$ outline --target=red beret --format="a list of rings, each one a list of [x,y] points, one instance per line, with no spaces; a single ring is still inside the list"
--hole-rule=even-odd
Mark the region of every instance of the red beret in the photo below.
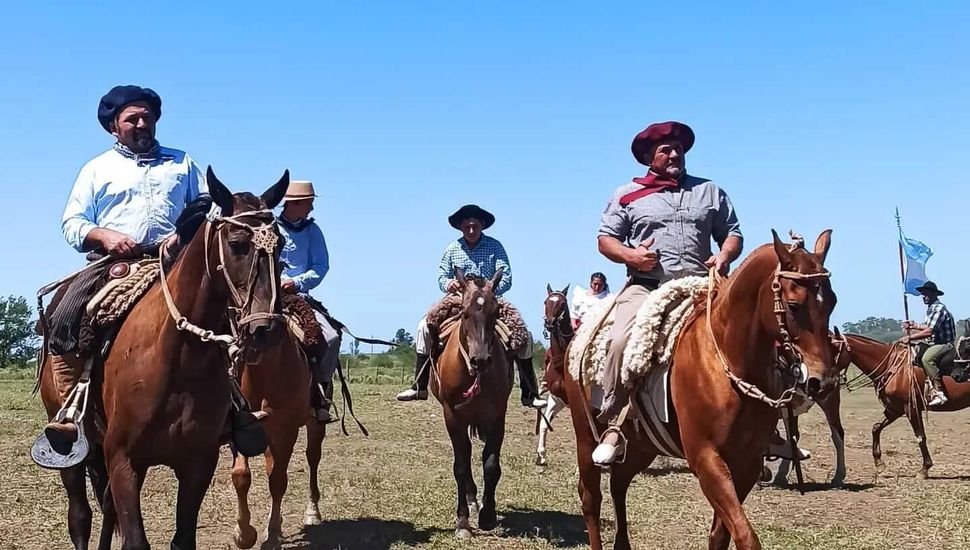
[[[694,144],[695,138],[693,130],[688,126],[682,123],[673,121],[652,124],[635,136],[631,146],[632,152],[638,163],[649,165],[649,161],[643,162],[643,156],[650,153],[659,142],[666,140],[675,140],[680,142],[685,152],[689,151]]]

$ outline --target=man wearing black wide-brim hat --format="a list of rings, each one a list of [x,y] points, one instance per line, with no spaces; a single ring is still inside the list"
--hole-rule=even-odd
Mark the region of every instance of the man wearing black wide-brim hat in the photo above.
[[[954,318],[943,303],[938,299],[945,294],[934,282],[928,281],[916,289],[922,296],[927,308],[927,315],[924,324],[917,324],[906,321],[903,328],[911,332],[900,340],[906,343],[923,339],[930,347],[923,353],[921,363],[932,385],[932,395],[927,406],[938,406],[948,402],[944,392],[940,370],[940,365],[948,361],[952,361],[955,355],[956,328]]]
[[[174,234],[176,220],[187,205],[207,192],[204,176],[194,160],[183,151],[161,146],[155,138],[156,124],[162,113],[160,96],[151,89],[133,85],[114,86],[100,100],[96,116],[100,126],[116,140],[112,148],[91,160],[82,167],[75,181],[62,217],[62,231],[69,244],[80,252],[93,252],[118,258],[132,257],[144,247],[160,243]],[[51,363],[56,387],[62,404],[76,384],[84,366],[84,358],[79,356],[79,335],[82,310],[96,290],[96,283],[104,274],[104,269],[88,269],[71,281],[64,296],[49,316]],[[51,422],[45,430],[48,440],[69,447],[77,438],[77,429],[70,417],[60,421]]]
[[[514,318],[504,320],[510,326],[525,328],[525,324],[517,310],[501,297],[512,286],[512,273],[507,253],[499,240],[481,233],[495,224],[495,216],[477,205],[470,204],[463,206],[448,218],[449,225],[461,232],[462,237],[453,242],[446,248],[438,268],[438,283],[440,290],[448,296],[460,290],[460,284],[454,277],[456,269],[461,269],[466,275],[490,279],[501,269],[503,275],[498,285],[493,290],[500,303],[500,311]],[[399,393],[396,398],[401,401],[426,400],[430,371],[429,358],[432,354],[433,328],[429,326],[429,318],[425,315],[418,324],[415,340],[417,356],[415,370],[415,382],[410,388]],[[524,339],[528,344],[513,351],[520,377],[521,401],[524,406],[542,408],[547,402],[539,398],[538,385],[532,363],[532,337],[529,333]]]

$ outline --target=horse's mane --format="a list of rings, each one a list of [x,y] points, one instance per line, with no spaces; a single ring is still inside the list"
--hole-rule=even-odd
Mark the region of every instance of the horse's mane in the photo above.
[[[206,217],[212,206],[213,202],[212,198],[207,194],[203,194],[194,200],[186,204],[185,208],[178,217],[175,223],[177,234],[181,243],[186,244],[191,241],[201,225],[205,221]]]
[[[887,346],[891,346],[892,344],[878,340],[874,338],[854,333],[847,333],[843,336],[847,337],[851,336],[855,338],[871,344],[875,344]]]

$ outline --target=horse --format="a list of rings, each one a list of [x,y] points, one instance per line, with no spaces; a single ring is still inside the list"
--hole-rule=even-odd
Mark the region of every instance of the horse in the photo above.
[[[923,369],[911,365],[910,352],[901,344],[888,344],[860,335],[846,334],[843,339],[836,329],[836,337],[833,341],[840,367],[844,369],[853,364],[872,382],[877,396],[884,408],[883,419],[872,426],[872,454],[876,471],[884,470],[880,437],[883,429],[905,414],[916,436],[922,458],[921,477],[927,480],[929,470],[933,465],[926,441],[925,427],[921,413],[927,408],[922,389],[927,379]],[[962,410],[970,406],[970,382],[958,383],[951,376],[943,375],[943,384],[948,400],[945,404],[928,408],[934,412],[949,412]],[[965,335],[958,342],[957,349],[961,358],[970,358],[970,323],[967,323]]]
[[[461,312],[440,356],[430,381],[430,390],[442,407],[444,420],[454,453],[453,472],[457,487],[456,537],[463,539],[472,538],[469,516],[469,502],[477,508],[477,489],[471,471],[472,434],[476,434],[485,443],[482,454],[484,487],[478,519],[478,528],[486,532],[497,526],[495,491],[501,476],[500,455],[505,433],[505,421],[511,386],[511,364],[496,333],[498,303],[493,291],[500,281],[504,271],[500,268],[490,280],[466,277],[458,268],[455,277],[460,284],[462,300]]]
[[[169,273],[164,261],[161,276],[134,307],[119,330],[100,373],[94,375],[94,402],[104,421],[104,436],[96,435],[98,452],[88,457],[88,464],[99,461],[102,450],[107,484],[95,479],[94,489],[104,508],[99,548],[109,550],[116,523],[124,550],[149,549],[142,518],[140,492],[149,466],[165,465],[174,470],[178,483],[176,527],[170,548],[182,550],[195,548],[199,509],[215,469],[231,400],[231,387],[222,335],[214,333],[235,318],[239,337],[232,342],[241,355],[269,348],[282,326],[279,320],[279,234],[271,211],[282,199],[288,185],[288,172],[259,197],[246,192],[233,195],[208,167],[207,178],[208,191],[221,213],[203,224],[191,224],[192,229],[179,228],[179,244]],[[91,517],[84,495],[84,464],[61,473],[69,501],[69,530],[76,548],[87,548]],[[56,392],[42,370],[41,395],[49,414],[58,407]],[[91,425],[93,413],[84,419]]]
[[[709,549],[727,550],[732,538],[739,550],[761,549],[760,541],[741,505],[762,473],[762,458],[779,415],[777,410],[793,393],[789,388],[776,400],[767,396],[780,391],[779,353],[783,353],[788,365],[802,365],[807,375],[802,385],[810,396],[821,396],[837,386],[837,375],[828,338],[828,321],[836,300],[824,264],[831,240],[830,229],[820,234],[811,254],[799,245],[786,246],[773,231],[773,243],[757,248],[728,279],[720,281],[683,327],[673,354],[670,381],[672,412],[669,435],[682,453],[714,511],[708,542]],[[602,550],[600,468],[593,463],[591,455],[604,426],[593,419],[587,386],[565,369],[565,383],[576,434],[579,475],[578,492],[592,550]],[[610,466],[610,490],[615,506],[616,549],[630,549],[625,497],[632,479],[649,466],[661,452],[642,431],[625,422],[621,428],[627,441],[624,459]]]
[[[268,436],[268,446],[265,452],[265,466],[272,503],[264,538],[268,547],[278,547],[282,536],[282,500],[288,485],[287,470],[301,426],[307,425],[308,433],[315,429],[311,426],[319,423],[310,416],[309,395],[311,379],[307,358],[295,336],[288,331],[277,346],[263,352],[257,362],[244,364],[241,376],[241,392],[250,403],[259,404],[262,410],[269,413],[263,424]],[[248,503],[248,492],[251,485],[251,474],[247,457],[238,452],[233,458],[232,479],[237,495],[237,523],[233,538],[237,548],[251,549],[257,541],[257,534],[251,523],[251,515]],[[307,449],[308,454],[314,442],[311,437]],[[315,463],[311,469],[311,476],[316,477]],[[315,445],[320,448],[321,436]]]
[[[563,373],[566,351],[574,335],[567,297],[568,285],[562,291],[553,291],[551,286],[547,284],[547,296],[544,301],[544,327],[550,342],[550,346],[546,353],[543,379],[548,390],[547,404],[544,410],[538,412],[537,421],[538,440],[536,454],[536,465],[547,466],[546,449],[547,432],[551,430],[551,424],[556,415],[567,406]]]

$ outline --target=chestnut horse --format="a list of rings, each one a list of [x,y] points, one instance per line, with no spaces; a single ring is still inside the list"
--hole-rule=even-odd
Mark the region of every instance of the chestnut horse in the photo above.
[[[860,335],[846,334],[842,339],[836,330],[836,336],[833,340],[839,365],[846,369],[850,362],[872,381],[877,396],[884,408],[884,418],[872,427],[872,454],[875,466],[880,471],[883,467],[880,437],[883,429],[904,415],[908,418],[917,439],[923,462],[920,474],[923,478],[928,478],[928,472],[933,464],[926,442],[925,427],[921,413],[928,407],[922,391],[927,377],[921,368],[912,366],[909,351],[901,344],[887,344]],[[962,410],[970,406],[970,382],[958,383],[951,376],[943,375],[943,384],[948,400],[944,405],[929,408],[930,411],[949,412]],[[961,338],[957,346],[961,358],[970,357],[970,325],[967,334]]]
[[[301,426],[306,424],[309,432],[317,422],[310,417],[309,396],[311,377],[307,358],[295,337],[288,331],[278,345],[262,353],[257,362],[244,364],[241,380],[241,389],[248,402],[270,414],[262,423],[268,435],[268,447],[265,453],[265,466],[272,503],[264,539],[269,547],[278,547],[282,536],[282,500],[288,485],[288,467]],[[237,524],[234,534],[234,541],[237,547],[246,549],[254,547],[258,535],[251,524],[251,515],[248,503],[248,492],[251,485],[251,474],[247,457],[237,453],[233,460],[232,479],[237,495]],[[308,454],[313,444],[311,437],[307,449]],[[321,441],[317,440],[316,449],[320,448]],[[316,473],[315,464],[311,472]]]
[[[553,291],[550,285],[547,285],[547,296],[544,302],[544,327],[549,339],[550,345],[545,358],[544,381],[548,391],[547,404],[544,410],[537,412],[537,422],[538,440],[536,454],[536,465],[545,466],[547,462],[546,455],[546,444],[547,434],[551,429],[551,424],[556,415],[567,405],[563,374],[566,350],[574,335],[567,299],[568,286],[560,291]]]
[[[812,255],[799,245],[785,246],[774,232],[774,243],[757,248],[731,277],[721,282],[706,307],[699,305],[681,332],[673,356],[670,377],[672,412],[670,435],[683,454],[714,511],[708,544],[710,549],[726,550],[733,539],[739,550],[761,549],[760,541],[743,510],[742,503],[762,473],[762,458],[778,418],[778,407],[786,400],[767,397],[780,394],[779,343],[789,364],[800,364],[807,370],[806,392],[810,395],[821,395],[837,386],[838,372],[834,365],[827,326],[836,300],[823,264],[830,245],[830,230],[818,237]],[[566,388],[576,435],[580,479],[578,489],[592,550],[602,549],[600,468],[593,463],[591,455],[598,441],[590,425],[601,431],[606,426],[596,423],[589,408],[588,387],[573,378],[566,368]],[[625,496],[632,480],[661,453],[647,436],[628,422],[621,427],[627,440],[625,459],[610,467],[610,488],[616,513],[615,549],[630,549]]]
[[[491,280],[468,278],[458,268],[455,278],[461,285],[462,306],[459,319],[445,345],[430,381],[430,390],[442,406],[445,423],[454,451],[453,471],[457,486],[456,536],[469,539],[472,535],[469,519],[469,504],[477,505],[477,491],[471,468],[472,435],[476,434],[485,443],[482,454],[484,487],[477,528],[488,531],[497,525],[495,491],[501,475],[500,454],[504,439],[506,414],[511,387],[511,364],[496,333],[498,303],[492,289],[499,284],[504,271],[500,268]]]
[[[94,491],[103,498],[103,524],[99,548],[109,550],[116,520],[124,550],[149,549],[142,518],[140,492],[149,466],[166,465],[173,469],[178,481],[176,527],[170,548],[183,550],[195,548],[199,509],[214,472],[232,398],[225,351],[207,330],[218,331],[232,320],[238,321],[238,345],[246,352],[267,348],[282,326],[277,316],[282,311],[279,296],[279,237],[271,210],[281,201],[289,182],[288,173],[259,197],[246,193],[233,194],[217,179],[210,166],[206,176],[209,192],[222,214],[205,223],[203,229],[179,236],[185,244],[169,272],[136,304],[117,334],[100,376],[95,376],[96,388],[94,400],[105,421],[105,434],[94,443],[103,448],[108,486],[104,492],[98,479]],[[69,529],[76,548],[86,548],[90,531],[90,510],[84,497],[83,464],[61,474],[69,497]],[[49,413],[60,407],[49,376],[41,376],[41,394]],[[87,462],[97,462],[100,457],[92,453]],[[236,300],[242,291],[245,301]]]

